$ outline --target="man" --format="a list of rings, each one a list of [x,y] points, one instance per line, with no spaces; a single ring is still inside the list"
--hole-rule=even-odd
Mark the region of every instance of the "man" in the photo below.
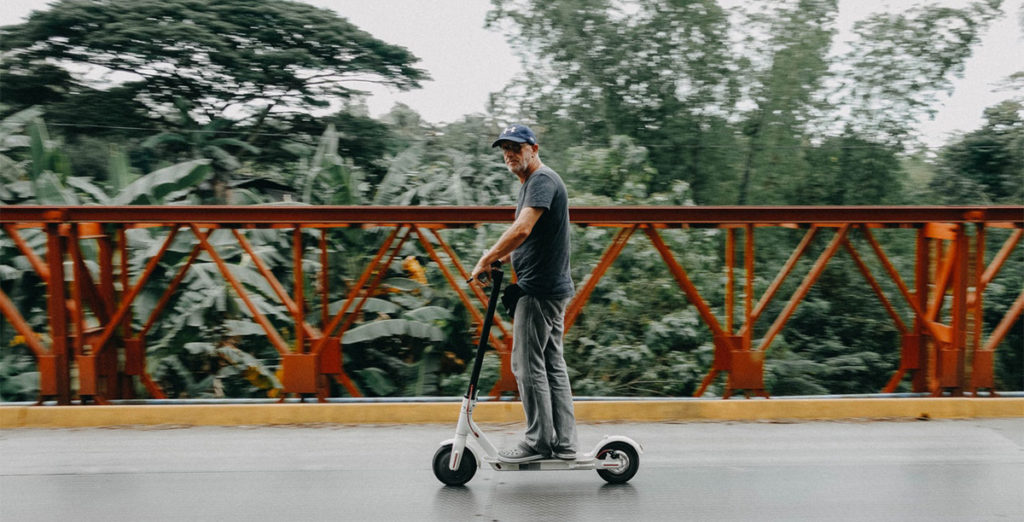
[[[575,289],[569,272],[570,238],[567,189],[559,175],[540,161],[538,141],[533,131],[525,125],[512,125],[505,129],[491,147],[501,147],[507,167],[522,183],[518,194],[515,222],[480,259],[472,271],[472,280],[477,282],[482,274],[489,273],[491,264],[496,261],[507,262],[510,258],[523,294],[515,307],[513,337],[512,370],[517,380],[527,424],[524,440],[498,454],[504,462],[519,463],[553,457],[566,460],[575,460],[577,441],[571,390],[562,345],[565,308]]]

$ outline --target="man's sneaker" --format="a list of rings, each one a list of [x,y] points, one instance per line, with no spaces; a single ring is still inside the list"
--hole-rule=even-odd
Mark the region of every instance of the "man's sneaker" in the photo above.
[[[524,463],[544,459],[544,455],[536,451],[524,442],[520,442],[515,446],[511,448],[503,450],[499,452],[499,459],[504,462],[509,463]]]
[[[576,460],[576,452],[572,450],[557,450],[553,453],[553,457],[562,460]]]

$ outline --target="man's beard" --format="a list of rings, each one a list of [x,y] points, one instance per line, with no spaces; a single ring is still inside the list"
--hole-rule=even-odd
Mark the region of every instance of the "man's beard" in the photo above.
[[[518,176],[525,174],[529,165],[529,161],[525,158],[521,158],[513,162],[506,162],[506,166],[510,172]]]

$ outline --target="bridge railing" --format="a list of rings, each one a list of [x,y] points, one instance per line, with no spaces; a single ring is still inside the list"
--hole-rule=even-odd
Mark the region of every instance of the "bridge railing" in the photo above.
[[[356,397],[362,393],[346,372],[341,340],[404,247],[417,244],[443,275],[478,326],[482,321],[485,297],[479,288],[466,288],[467,266],[439,231],[513,221],[514,209],[507,207],[324,207],[270,206],[53,207],[47,206],[0,206],[0,224],[20,255],[47,287],[47,332],[35,332],[22,311],[0,287],[0,312],[34,354],[40,372],[40,395],[68,404],[74,396],[103,403],[124,393],[118,382],[137,378],[154,398],[164,393],[146,371],[146,336],[200,255],[211,259],[281,357],[283,392],[327,397],[331,378]],[[994,353],[1024,309],[1024,288],[994,330],[983,332],[984,291],[1017,248],[1024,233],[1024,206],[971,207],[573,207],[569,215],[575,225],[608,227],[616,231],[600,259],[577,284],[577,293],[566,310],[566,331],[574,325],[599,282],[630,241],[645,236],[713,336],[715,357],[695,395],[701,396],[719,374],[726,374],[725,398],[734,393],[768,395],[764,382],[765,354],[828,264],[840,251],[848,255],[901,334],[900,364],[883,391],[892,391],[909,375],[914,392],[960,393],[994,388]],[[669,229],[712,228],[724,229],[724,303],[710,303],[663,236]],[[358,278],[348,286],[345,304],[332,315],[325,304],[333,281],[327,263],[327,234],[336,228],[369,228],[388,231]],[[242,250],[291,316],[291,339],[285,339],[220,252],[226,237]],[[768,227],[795,230],[802,238],[761,295],[755,295],[757,231]],[[247,230],[274,229],[291,232],[291,292],[279,281],[247,238]],[[176,273],[141,327],[131,321],[137,298],[176,240],[192,245],[189,255],[165,268]],[[914,248],[914,274],[901,273],[876,236],[879,229],[904,229]],[[501,359],[501,372],[491,394],[516,393],[516,384],[510,369],[511,327],[500,319],[490,339]],[[165,237],[141,269],[130,269],[128,232],[140,227],[164,232]],[[826,244],[775,317],[766,317],[785,285],[816,242]],[[315,277],[323,305],[320,317],[310,317],[304,288]],[[992,229],[1008,229],[996,256],[986,260],[986,242]],[[319,274],[304,274],[303,258],[313,248],[322,258]],[[37,251],[23,235],[28,228],[45,233],[45,247]],[[310,230],[321,233],[317,246],[304,239]],[[220,234],[217,245],[210,239],[214,230],[229,230]],[[879,278],[897,291],[887,293]],[[851,239],[861,237],[861,251]],[[866,258],[882,270],[873,272]],[[770,326],[756,330],[759,320]]]

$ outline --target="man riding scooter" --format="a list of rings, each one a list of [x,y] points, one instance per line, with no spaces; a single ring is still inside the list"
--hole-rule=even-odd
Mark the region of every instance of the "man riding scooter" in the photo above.
[[[518,194],[515,222],[479,260],[472,272],[472,282],[489,272],[494,261],[511,262],[519,281],[505,292],[514,303],[512,369],[517,381],[527,423],[524,439],[514,446],[500,451],[499,456],[503,462],[520,463],[549,458],[574,460],[577,452],[576,425],[569,379],[563,353],[564,311],[575,290],[570,274],[570,231],[567,188],[557,173],[541,162],[536,135],[528,126],[516,124],[506,128],[491,146],[501,148],[506,166],[522,183]]]

